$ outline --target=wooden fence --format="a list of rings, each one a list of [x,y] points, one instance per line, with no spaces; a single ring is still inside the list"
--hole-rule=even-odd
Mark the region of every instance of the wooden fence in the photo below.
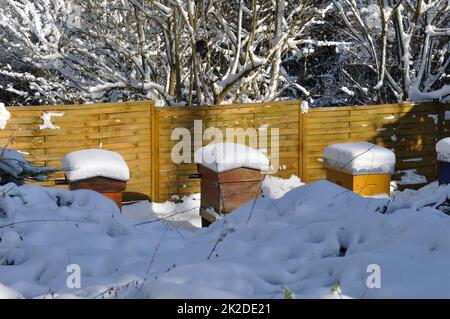
[[[127,189],[130,194],[134,192],[144,194],[151,194],[151,169],[150,165],[152,152],[151,143],[151,112],[154,105],[152,101],[112,104],[100,104],[53,106],[19,107],[8,108],[11,114],[11,118],[8,122],[5,130],[0,130],[0,145],[9,147],[29,154],[26,158],[38,165],[43,165],[61,168],[61,159],[66,153],[77,150],[92,148],[102,148],[116,151],[122,155],[130,167],[131,177]],[[59,129],[38,129],[43,122],[41,117],[44,112],[59,114],[63,116],[52,116],[51,121]],[[68,187],[60,183],[65,178],[62,171],[50,176],[49,182],[39,183],[45,186]]]
[[[323,168],[322,157],[324,147],[329,144],[356,141],[368,141],[391,149],[395,152],[397,160],[396,168],[398,172],[410,169],[416,169],[418,174],[426,176],[428,181],[433,181],[437,178],[435,169],[436,161],[435,145],[437,140],[445,136],[442,127],[446,124],[443,111],[450,106],[430,103],[415,104],[410,102],[404,104],[321,108],[312,109],[309,113],[303,116],[302,131],[304,146],[302,153],[304,160],[301,176],[305,182],[312,182],[326,177],[326,173]],[[399,177],[400,173],[394,178]]]
[[[269,156],[279,156],[281,169],[277,176],[287,177],[298,173],[301,165],[299,153],[300,140],[299,135],[301,131],[299,126],[301,114],[299,101],[287,101],[270,103],[248,104],[237,106],[198,107],[190,108],[185,107],[177,108],[155,108],[154,127],[158,127],[157,138],[157,144],[154,148],[157,160],[156,166],[158,167],[154,183],[157,187],[156,192],[152,195],[160,201],[165,200],[173,194],[181,195],[199,191],[200,179],[192,179],[189,175],[198,171],[195,164],[174,164],[171,158],[171,151],[177,140],[171,141],[171,134],[175,128],[187,128],[191,135],[191,143],[193,147],[195,136],[202,133],[194,131],[194,120],[201,120],[201,126],[203,134],[207,128],[212,127],[219,129],[225,137],[227,128],[243,128],[244,134],[235,133],[241,138],[245,137],[245,129],[255,129],[259,135],[266,131],[268,138],[267,147]],[[277,153],[270,152],[273,142],[279,143],[279,149]],[[270,133],[272,128],[278,128],[280,137],[272,137]],[[203,146],[211,142],[207,140],[202,140]],[[244,142],[249,145],[248,135]],[[234,139],[235,143],[238,137]]]
[[[250,142],[245,130],[252,129],[260,136],[266,133],[268,141],[265,147],[272,158],[279,157],[277,176],[286,178],[294,174],[300,176],[305,183],[325,178],[322,154],[325,146],[332,143],[355,141],[369,141],[393,149],[397,157],[397,170],[416,169],[419,174],[426,176],[429,182],[435,180],[435,144],[438,139],[450,135],[450,121],[446,122],[446,114],[450,106],[434,103],[383,105],[349,107],[315,108],[302,114],[300,101],[291,101],[225,106],[199,107],[155,107],[152,101],[122,103],[40,107],[9,107],[12,117],[5,130],[0,131],[0,143],[4,146],[12,135],[14,139],[10,147],[29,153],[29,159],[40,165],[59,167],[62,156],[68,152],[81,149],[100,147],[118,152],[126,159],[131,171],[131,178],[128,184],[128,198],[146,196],[155,201],[164,201],[175,195],[184,195],[199,191],[199,179],[192,176],[198,171],[193,163],[173,163],[171,152],[179,140],[172,140],[173,129],[184,129],[184,133],[189,132],[193,151],[198,139],[203,146],[211,141],[200,138],[207,128],[213,127],[219,129],[225,137],[227,128],[241,128],[246,145]],[[42,112],[65,113],[60,117],[52,117],[52,123],[61,128],[50,130],[39,130]],[[58,182],[64,178],[63,173],[56,173],[44,185],[62,187]],[[272,135],[272,129],[278,129],[279,137]],[[272,146],[279,144],[278,151],[272,151]],[[194,123],[200,124],[195,130]]]

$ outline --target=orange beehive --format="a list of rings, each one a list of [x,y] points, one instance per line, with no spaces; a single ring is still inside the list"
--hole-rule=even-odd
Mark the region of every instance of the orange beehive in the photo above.
[[[101,149],[89,149],[76,151],[65,155],[62,161],[67,182],[70,190],[85,189],[93,190],[100,193],[114,201],[121,210],[122,205],[122,195],[126,188],[127,181],[129,180],[130,174],[129,169],[125,161],[119,153]]]
[[[126,182],[102,177],[94,177],[86,179],[72,182],[68,181],[69,189],[72,190],[83,189],[87,189],[95,191],[100,193],[114,201],[121,210],[122,204],[122,195],[126,188]]]

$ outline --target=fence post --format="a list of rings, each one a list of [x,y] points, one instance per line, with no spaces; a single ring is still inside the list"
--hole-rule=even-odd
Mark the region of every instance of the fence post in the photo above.
[[[159,136],[158,119],[158,115],[156,110],[154,101],[151,101],[150,107],[151,111],[151,171],[151,201],[156,202],[159,200],[158,197],[159,196],[158,191],[159,159]]]
[[[304,149],[303,140],[303,120],[304,116],[302,111],[301,106],[303,102],[299,100],[299,109],[298,130],[298,138],[299,142],[298,149],[298,176],[304,183],[303,176],[303,147]]]
[[[307,113],[304,113],[301,108],[301,103],[302,105],[303,101],[300,101],[299,118],[299,147],[298,151],[299,163],[298,175],[302,182],[306,183],[307,182],[307,178],[305,154],[305,143],[306,143],[305,139],[306,133],[305,135],[306,129],[306,119]]]

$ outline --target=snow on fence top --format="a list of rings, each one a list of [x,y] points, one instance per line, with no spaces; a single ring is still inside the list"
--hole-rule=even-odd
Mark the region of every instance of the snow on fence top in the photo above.
[[[352,142],[350,143],[333,144],[326,147],[324,151],[324,162],[326,166],[340,170],[349,172],[353,174],[375,174],[394,173],[396,159],[395,155],[392,151],[374,144],[366,142]]]
[[[446,162],[450,162],[450,137],[449,137],[442,139],[436,144],[437,158],[438,161]]]
[[[103,177],[123,181],[128,181],[130,177],[129,169],[124,159],[118,153],[110,151],[98,149],[89,149],[85,150],[75,151],[64,156],[63,161],[63,167],[68,180],[72,182],[95,177]]]
[[[0,130],[2,130],[6,128],[7,121],[9,120],[11,116],[9,111],[7,110],[6,109],[4,103],[0,103]]]
[[[264,171],[269,169],[269,160],[266,155],[262,153],[262,151],[248,147],[242,144],[228,143],[213,143],[199,149],[195,153],[195,162],[209,168],[214,171],[219,173],[242,167],[257,169]]]

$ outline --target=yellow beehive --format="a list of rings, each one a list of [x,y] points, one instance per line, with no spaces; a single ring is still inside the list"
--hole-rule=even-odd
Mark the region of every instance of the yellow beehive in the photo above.
[[[327,180],[332,182],[343,187],[353,191],[361,195],[367,196],[379,194],[389,194],[390,190],[391,174],[368,174],[354,175],[350,173],[346,172],[339,171],[335,169],[331,168],[327,168]]]
[[[373,144],[365,142],[334,144],[327,146],[324,152],[324,162],[327,172],[327,180],[364,196],[383,194],[390,194],[391,172],[392,174],[395,164],[395,154],[389,150]]]

